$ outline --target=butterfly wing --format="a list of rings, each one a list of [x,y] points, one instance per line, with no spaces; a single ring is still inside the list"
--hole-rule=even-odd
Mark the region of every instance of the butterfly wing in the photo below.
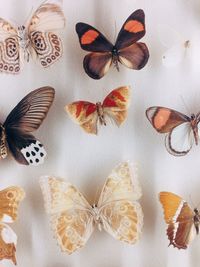
[[[60,247],[64,251],[70,254],[80,248],[84,246],[93,231],[94,226],[94,222],[93,217],[91,212],[92,208],[83,196],[74,186],[70,184],[65,182],[64,180],[51,177],[43,177],[40,179],[40,183],[44,197],[46,210],[50,215],[52,219],[51,221],[52,229],[54,230],[55,236]]]
[[[29,38],[30,38],[32,48],[43,67],[48,67],[61,57],[63,52],[61,38],[60,40],[59,36],[53,32],[59,30],[65,27],[65,17],[63,12],[61,6],[55,3],[51,3],[45,2],[36,10],[31,19],[31,20],[27,26]]]
[[[98,119],[97,108],[95,104],[89,102],[83,101],[79,101],[66,105],[65,108],[66,112],[68,113],[72,120],[81,126],[81,128],[88,133],[95,134],[97,134],[97,127]]]
[[[131,45],[139,40],[144,36],[146,32],[145,27],[145,15],[143,10],[139,9],[138,9],[130,15],[123,25],[117,37],[115,47],[116,45],[117,50],[120,50],[125,48]]]
[[[102,221],[103,226],[106,231],[115,238],[131,244],[135,243],[139,238],[142,230],[143,222],[143,213],[140,205],[137,201],[141,196],[141,190],[136,176],[133,177],[131,167],[128,162],[124,162],[126,163],[122,163],[114,169],[107,179],[99,199],[98,205],[100,212],[100,217]],[[132,178],[134,178],[134,182],[132,182]]]
[[[167,235],[171,245],[180,249],[186,249],[188,245],[192,240],[194,236],[194,223],[193,221],[194,213],[186,201],[185,201],[180,197],[170,192],[160,192],[159,197],[159,199],[162,205],[164,212],[164,217],[165,221],[168,226],[167,231]]]
[[[43,162],[46,153],[41,143],[32,135],[30,133],[38,129],[41,124],[45,118],[52,103],[54,98],[55,92],[54,88],[48,87],[43,87],[33,91],[23,98],[18,104],[11,112],[8,116],[3,126],[4,126],[6,133],[7,142],[10,150],[15,158],[19,163],[28,165],[29,164],[37,165]]]
[[[19,48],[19,44],[17,36],[17,31],[10,23],[5,20],[1,18],[0,19],[0,71],[3,72],[8,73],[15,74],[19,73],[20,69],[20,59]]]
[[[127,116],[127,110],[129,106],[130,102],[130,87],[126,86],[122,86],[124,87],[120,87],[114,90],[104,99],[103,104],[103,108],[104,114],[108,116],[112,119],[113,119],[117,126],[120,126],[125,120]]]
[[[0,191],[0,222],[9,223],[13,222],[17,219],[18,209],[20,202],[24,199],[25,195],[25,193],[23,189],[19,187],[12,186]]]
[[[5,260],[3,259],[12,260],[15,265],[17,264],[16,257],[15,252],[16,254],[16,251],[17,237],[15,233],[8,225],[1,223],[0,224],[0,260]]]
[[[146,110],[146,115],[148,119],[154,128],[155,129],[160,133],[167,133],[171,131],[172,131],[173,128],[176,127],[181,124],[190,121],[190,118],[187,116],[177,111],[168,108],[156,106],[155,107],[151,107]]]
[[[91,78],[96,79],[100,79],[106,74],[110,67],[112,62],[112,52],[113,46],[98,30],[91,26],[87,24],[83,23],[77,23],[76,26],[76,31],[78,35],[81,48],[84,50],[92,52],[85,56],[83,63],[83,66],[85,71]]]

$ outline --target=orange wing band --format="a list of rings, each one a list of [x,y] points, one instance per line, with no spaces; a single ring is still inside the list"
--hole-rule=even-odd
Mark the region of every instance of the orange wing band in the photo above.
[[[136,20],[131,20],[127,22],[124,27],[125,30],[132,33],[136,33],[144,31],[144,25],[140,22]]]
[[[90,44],[94,41],[96,40],[96,39],[99,35],[99,33],[93,30],[87,30],[89,31],[85,32],[81,38],[81,44],[84,45]]]

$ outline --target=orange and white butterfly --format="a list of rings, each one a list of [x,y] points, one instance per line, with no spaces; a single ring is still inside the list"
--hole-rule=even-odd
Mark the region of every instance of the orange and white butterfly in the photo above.
[[[179,249],[186,249],[195,236],[195,233],[199,235],[200,216],[199,211],[196,207],[193,211],[186,201],[185,201],[179,196],[173,193],[169,192],[160,192],[159,199],[163,207],[164,213],[164,219],[168,226],[167,230],[167,234],[170,244]]]
[[[186,115],[174,110],[165,107],[156,106],[146,109],[146,115],[148,119],[154,128],[157,132],[167,134],[165,140],[165,144],[167,151],[171,154],[175,156],[183,156],[187,154],[191,149],[194,142],[198,145],[200,131],[199,126],[200,128],[200,113],[196,114],[198,115],[193,114],[189,117]]]
[[[51,65],[62,56],[62,45],[61,40],[58,36],[54,31],[64,28],[65,24],[65,18],[62,10],[60,5],[56,2],[44,1],[34,13],[30,20],[29,20],[23,25],[16,27],[13,26],[7,21],[0,17],[0,71],[5,73],[18,74],[20,71],[24,62],[25,61],[29,61],[30,57],[39,61],[41,65],[45,68]]]
[[[138,200],[141,196],[141,190],[136,175],[133,176],[131,166],[127,161],[117,166],[108,177],[101,192],[98,203],[94,205],[90,205],[88,202],[75,186],[63,180],[49,176],[41,177],[40,182],[45,201],[45,207],[47,212],[51,217],[51,222],[54,233],[61,250],[70,254],[85,245],[94,230],[95,225],[97,225],[100,231],[102,228],[117,240],[120,240],[133,245],[140,237],[143,224],[143,212]]]
[[[65,106],[65,109],[72,119],[74,121],[82,127],[85,132],[92,134],[97,134],[98,130],[97,125],[98,127],[98,122],[102,125],[106,125],[106,119],[109,118],[115,122],[118,127],[124,122],[127,116],[127,110],[129,106],[130,102],[130,87],[126,86],[122,86],[110,92],[106,97],[103,102],[104,103],[98,102],[96,104],[86,101],[77,101],[72,103]]]
[[[15,255],[16,251],[17,237],[15,233],[8,225],[8,223],[10,223],[14,222],[17,218],[18,213],[18,209],[20,202],[24,199],[25,195],[25,193],[23,189],[19,187],[13,186],[0,191],[0,260],[12,260],[15,265],[16,263],[16,257]]]

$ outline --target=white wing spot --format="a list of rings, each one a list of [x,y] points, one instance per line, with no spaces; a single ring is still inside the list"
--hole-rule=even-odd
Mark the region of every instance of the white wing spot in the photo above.
[[[21,151],[23,155],[30,165],[32,165],[36,166],[43,163],[45,158],[47,154],[42,144],[38,141],[32,143],[26,147],[22,149],[21,150]]]

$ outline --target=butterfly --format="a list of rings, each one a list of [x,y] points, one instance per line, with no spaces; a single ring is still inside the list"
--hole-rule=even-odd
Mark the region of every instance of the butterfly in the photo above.
[[[72,103],[65,106],[65,109],[71,118],[82,127],[85,132],[92,134],[97,134],[98,130],[97,128],[98,122],[102,125],[106,125],[106,118],[108,117],[115,122],[118,127],[124,122],[127,116],[127,110],[129,106],[130,101],[130,87],[126,86],[122,86],[110,92],[106,97],[103,102],[104,103],[98,102],[95,104],[90,102],[84,101],[77,101]]]
[[[85,71],[91,78],[96,79],[100,79],[106,74],[110,67],[112,62],[119,72],[119,63],[120,63],[129,68],[137,70],[142,69],[146,64],[148,60],[149,56],[149,52],[146,44],[137,41],[141,39],[145,34],[145,15],[143,10],[139,9],[132,13],[125,22],[122,27],[119,33],[114,46],[108,39],[107,41],[106,37],[93,27],[87,24],[83,23],[76,23],[76,31],[78,35],[81,48],[84,50],[91,52],[85,56],[83,62],[83,66]]]
[[[170,192],[160,192],[159,197],[161,203],[163,207],[164,213],[164,217],[165,221],[168,226],[167,231],[167,235],[171,245],[180,249],[186,249],[189,244],[193,239],[195,234],[199,234],[200,216],[199,211],[196,207],[193,211],[186,201],[185,201],[179,196]]]
[[[29,20],[23,25],[16,27],[13,26],[7,21],[0,17],[0,71],[3,72],[13,74],[18,74],[22,67],[24,61],[28,62],[30,58],[37,59],[44,68],[48,67],[51,65],[62,56],[62,44],[60,39],[54,31],[64,28],[65,24],[65,18],[63,12],[61,8],[58,4],[45,1],[34,13],[30,20]]]
[[[41,177],[40,182],[45,201],[46,212],[50,214],[52,227],[61,250],[70,254],[85,245],[94,230],[95,224],[99,230],[103,229],[116,239],[133,245],[139,238],[141,234],[143,223],[143,212],[138,200],[141,196],[141,190],[136,176],[133,176],[131,166],[127,161],[118,165],[111,173],[108,177],[104,185],[97,204],[91,206],[85,198],[75,186],[63,180],[49,176]]]
[[[17,264],[15,255],[16,251],[17,237],[15,233],[8,225],[8,223],[12,223],[12,222],[16,221],[18,213],[18,209],[20,202],[24,199],[25,195],[25,193],[23,189],[19,187],[13,186],[0,191],[0,260],[5,260],[3,259],[12,260],[15,265]]]
[[[41,88],[34,90],[24,97],[10,113],[3,124],[0,122],[0,158],[6,158],[8,154],[8,149],[12,155],[19,163],[27,165],[33,165],[37,166],[43,162],[46,155],[46,152],[43,146],[31,133],[37,129],[38,129],[42,122],[45,118],[52,103],[54,99],[55,90],[50,87],[41,87]]]
[[[146,110],[146,115],[148,119],[154,128],[160,133],[166,133],[165,144],[167,151],[171,154],[175,156],[183,156],[187,154],[191,149],[194,142],[198,146],[199,133],[199,129],[200,113],[196,114],[198,115],[193,114],[189,117],[177,111],[164,107],[154,106],[156,107],[151,107]]]

